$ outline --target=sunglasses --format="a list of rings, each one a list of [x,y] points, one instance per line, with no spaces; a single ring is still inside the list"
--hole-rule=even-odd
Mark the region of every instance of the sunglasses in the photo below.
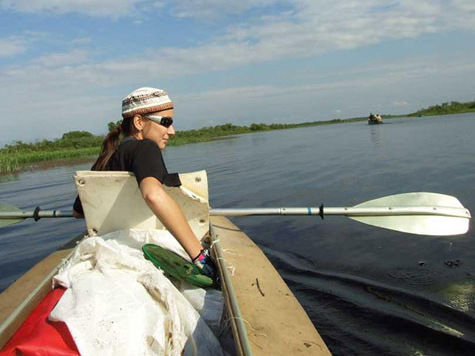
[[[169,128],[173,123],[173,119],[172,117],[164,116],[153,116],[149,115],[151,116],[144,116],[144,117],[161,125],[165,127],[165,128]]]

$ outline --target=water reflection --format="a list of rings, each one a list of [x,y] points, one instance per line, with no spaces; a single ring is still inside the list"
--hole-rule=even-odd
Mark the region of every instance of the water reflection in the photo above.
[[[381,125],[369,125],[370,133],[370,139],[373,145],[377,147],[381,145],[382,143],[383,138],[382,129]]]

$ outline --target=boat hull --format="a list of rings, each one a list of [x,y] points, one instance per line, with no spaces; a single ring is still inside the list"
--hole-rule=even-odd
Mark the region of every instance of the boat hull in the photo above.
[[[183,187],[167,187],[168,191],[180,205],[196,236],[212,239],[212,249],[217,261],[226,308],[222,326],[224,332],[231,328],[237,355],[330,355],[328,349],[304,310],[286,284],[261,250],[235,225],[225,217],[208,217],[209,210],[206,171],[180,175]],[[135,178],[126,172],[86,172],[76,172],[75,179],[83,205],[89,235],[102,234],[127,228],[149,229],[160,228],[161,224],[147,207],[140,210],[141,204],[145,204],[138,189]],[[81,236],[76,238],[68,245],[47,257],[19,279],[0,295],[0,349],[4,346],[19,327],[51,289],[53,278]],[[134,207],[132,215],[130,206]]]

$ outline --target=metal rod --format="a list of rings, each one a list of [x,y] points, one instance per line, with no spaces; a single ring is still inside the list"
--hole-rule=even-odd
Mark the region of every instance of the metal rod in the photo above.
[[[214,248],[218,257],[217,261],[223,281],[225,292],[228,296],[230,312],[232,313],[231,318],[231,323],[235,326],[235,330],[232,330],[238,335],[234,335],[236,343],[239,343],[239,347],[238,354],[244,356],[252,356],[252,350],[248,336],[247,329],[243,321],[233,284],[225,263],[223,257],[224,255],[217,235],[212,224],[210,222],[210,233]]]
[[[66,212],[59,210],[42,210],[37,213],[38,218],[49,218],[53,217],[64,218],[69,218],[73,217],[71,210]],[[15,211],[13,212],[0,212],[0,219],[12,219],[33,218],[36,214],[32,211]]]

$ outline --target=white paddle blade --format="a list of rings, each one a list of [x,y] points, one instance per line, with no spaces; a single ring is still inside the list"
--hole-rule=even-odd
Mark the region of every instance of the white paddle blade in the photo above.
[[[441,216],[429,216],[419,215],[417,216],[382,216],[356,217],[348,216],[352,219],[366,224],[397,231],[421,235],[440,236],[447,236],[464,234],[468,231],[469,225],[469,219],[464,218]]]
[[[367,224],[398,231],[422,235],[445,236],[465,234],[469,228],[470,214],[456,198],[451,196],[437,193],[416,192],[388,196],[365,202],[354,207],[368,208],[381,207],[415,207],[435,208],[439,211],[443,211],[445,207],[460,210],[460,216],[418,215],[384,216],[348,216],[352,219]]]

